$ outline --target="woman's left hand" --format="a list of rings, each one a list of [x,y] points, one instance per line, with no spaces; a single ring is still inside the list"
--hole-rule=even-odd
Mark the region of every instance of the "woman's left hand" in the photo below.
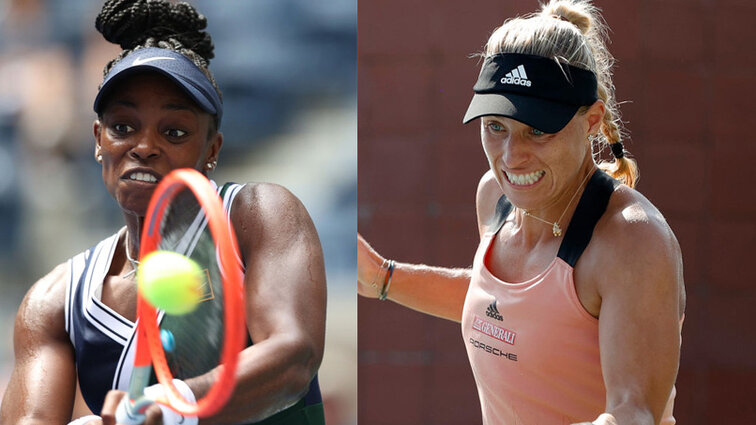
[[[128,396],[126,392],[115,390],[110,390],[106,396],[101,413],[102,421],[102,425],[116,425],[117,423],[115,417],[118,406],[122,399]],[[145,411],[145,419],[142,425],[163,425],[162,416],[162,412],[158,404],[154,403]]]

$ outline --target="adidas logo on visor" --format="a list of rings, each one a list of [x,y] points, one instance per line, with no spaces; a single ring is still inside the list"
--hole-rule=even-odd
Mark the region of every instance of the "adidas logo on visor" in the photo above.
[[[523,65],[519,65],[518,67],[513,69],[503,77],[500,81],[503,84],[508,84],[519,85],[529,87],[533,84],[528,78],[525,69]]]

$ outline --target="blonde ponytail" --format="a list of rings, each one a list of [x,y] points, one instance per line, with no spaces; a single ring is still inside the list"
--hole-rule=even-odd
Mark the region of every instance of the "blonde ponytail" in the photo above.
[[[593,152],[601,152],[606,146],[610,146],[614,159],[612,162],[602,161],[598,161],[598,167],[614,178],[627,185],[634,188],[639,180],[639,172],[637,163],[633,158],[629,157],[629,152],[625,150],[621,140],[621,133],[615,119],[613,119],[611,111],[607,109],[601,127],[602,136],[594,143]]]
[[[624,147],[622,140],[621,120],[614,115],[618,112],[612,93],[611,101],[615,104],[613,108],[607,107],[601,125],[601,131],[603,135],[593,146],[594,158],[608,146],[611,150],[614,160],[610,162],[599,160],[598,167],[614,178],[627,185],[634,188],[639,180],[639,173],[637,162],[629,156],[630,154]],[[609,96],[604,87],[599,82],[598,91],[599,98],[607,104]]]

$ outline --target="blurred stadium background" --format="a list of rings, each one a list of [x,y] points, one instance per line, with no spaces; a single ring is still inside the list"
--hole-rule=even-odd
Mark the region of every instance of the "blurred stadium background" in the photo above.
[[[756,242],[756,195],[752,175],[756,151],[748,126],[753,118],[756,93],[755,2],[744,0],[648,0],[620,1],[596,0],[611,28],[611,50],[617,59],[615,83],[630,137],[625,147],[637,158],[641,173],[639,189],[664,213],[682,245],[688,299],[675,411],[679,424],[694,425],[756,422],[756,322],[753,315],[756,297],[753,274],[749,267]],[[398,260],[456,267],[469,267],[478,243],[473,199],[477,182],[488,166],[480,146],[478,125],[461,125],[479,69],[479,60],[469,55],[480,52],[490,33],[508,17],[537,10],[537,1],[382,0],[360,2],[358,55],[359,127],[359,230],[381,254]],[[479,403],[458,325],[401,308],[392,303],[360,299],[359,304],[359,421],[361,425],[480,424]]]
[[[329,424],[356,424],[356,305],[354,285],[357,182],[356,167],[356,0],[307,1],[303,0],[191,0],[207,16],[217,52],[210,65],[224,94],[225,114],[222,130],[226,136],[217,171],[212,177],[217,181],[269,181],[284,185],[302,200],[314,219],[325,253],[329,292],[327,344],[320,376]],[[12,365],[12,326],[16,309],[29,286],[56,265],[114,232],[122,225],[122,214],[101,183],[99,165],[93,160],[92,103],[104,66],[120,49],[104,41],[94,28],[94,19],[103,2],[96,0],[0,0],[0,231],[0,396],[5,389]]]

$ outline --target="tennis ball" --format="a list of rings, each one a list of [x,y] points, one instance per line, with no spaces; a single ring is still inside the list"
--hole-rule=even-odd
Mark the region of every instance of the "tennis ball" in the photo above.
[[[167,251],[153,251],[139,263],[137,279],[139,291],[146,300],[155,307],[164,310],[167,314],[180,315],[189,313],[196,308],[202,296],[203,272],[196,262],[178,253]]]

